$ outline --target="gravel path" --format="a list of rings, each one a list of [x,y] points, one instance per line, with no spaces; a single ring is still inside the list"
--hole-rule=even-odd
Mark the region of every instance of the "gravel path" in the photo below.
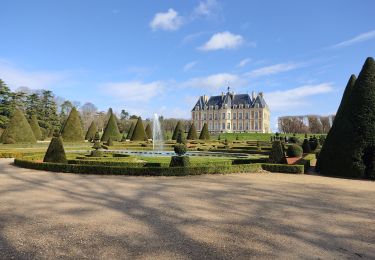
[[[329,178],[319,176],[276,174],[251,174],[211,175],[188,177],[136,177],[80,175],[45,172],[18,168],[10,164],[12,159],[0,159],[0,259],[246,259],[251,258],[316,259],[375,259],[375,182]]]

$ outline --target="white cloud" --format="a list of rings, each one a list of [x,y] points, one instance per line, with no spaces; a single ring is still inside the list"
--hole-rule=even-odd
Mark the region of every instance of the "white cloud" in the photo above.
[[[5,60],[0,60],[0,78],[5,82],[12,88],[15,89],[22,86],[26,86],[32,89],[52,88],[56,84],[65,80],[70,76],[70,72],[62,72],[40,71],[31,71],[23,69]]]
[[[219,11],[221,8],[220,4],[215,0],[206,0],[204,1],[200,1],[198,5],[194,10],[193,12],[193,16],[200,16],[211,17],[215,15],[217,11]]]
[[[243,86],[247,84],[247,81],[238,76],[239,75],[228,73],[220,73],[216,74],[213,74],[205,77],[201,77],[193,78],[184,82],[181,83],[180,86],[184,87],[205,88],[211,91],[216,91],[221,88],[228,86],[233,87],[238,87]]]
[[[343,41],[339,43],[332,46],[330,47],[333,48],[338,48],[345,47],[358,43],[369,40],[375,38],[375,30],[367,32],[358,35],[353,38],[349,39],[350,40]]]
[[[307,65],[305,63],[301,63],[289,62],[287,63],[282,63],[264,67],[257,69],[254,70],[246,74],[247,75],[251,77],[254,77],[267,76],[296,69]]]
[[[198,62],[197,61],[193,61],[191,62],[190,62],[184,65],[183,70],[185,72],[186,72],[192,69]]]
[[[161,81],[156,81],[148,83],[144,83],[139,81],[129,81],[125,82],[119,82],[107,83],[103,84],[102,89],[111,96],[115,98],[123,99],[124,101],[135,102],[147,102],[152,98],[163,92],[165,87],[165,83]]]
[[[265,93],[265,98],[272,112],[285,111],[303,106],[308,104],[308,100],[305,98],[312,96],[326,93],[331,92],[333,88],[331,83],[321,83],[323,84],[311,85],[307,85],[287,90],[268,92],[270,93]]]
[[[150,23],[150,27],[154,30],[160,29],[162,30],[173,31],[179,29],[182,24],[182,17],[178,15],[178,12],[171,8],[166,12],[164,13],[156,13],[153,19]]]
[[[205,51],[209,51],[223,49],[235,49],[242,45],[244,42],[244,40],[242,36],[233,34],[227,31],[224,32],[218,33],[217,33],[211,36],[211,37],[205,44],[198,48],[200,50]]]
[[[251,63],[251,59],[250,58],[246,58],[242,60],[237,64],[237,67],[243,67],[249,63],[250,61]]]

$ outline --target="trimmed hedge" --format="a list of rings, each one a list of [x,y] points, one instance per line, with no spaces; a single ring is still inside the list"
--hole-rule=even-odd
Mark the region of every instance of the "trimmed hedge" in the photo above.
[[[67,119],[62,128],[61,132],[61,136],[65,143],[66,142],[77,142],[84,141],[84,136],[81,123],[81,119],[79,113],[75,107],[73,107]]]
[[[232,162],[233,165],[241,164],[245,164],[260,163],[266,163],[268,162],[268,158],[248,158],[244,159],[233,159]]]
[[[82,173],[85,174],[117,175],[142,176],[182,176],[191,175],[212,174],[241,173],[258,172],[262,169],[272,172],[289,173],[293,173],[300,174],[304,172],[304,165],[261,164],[258,163],[254,164],[222,165],[199,166],[181,167],[124,167],[116,166],[94,165],[71,164],[49,163],[43,163],[34,161],[19,159],[14,160],[15,165],[26,168],[51,171],[56,172]]]

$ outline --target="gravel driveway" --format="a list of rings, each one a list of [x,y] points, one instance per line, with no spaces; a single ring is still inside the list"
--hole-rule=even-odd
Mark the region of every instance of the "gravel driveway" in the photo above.
[[[18,168],[11,165],[12,159],[0,159],[0,259],[231,259],[266,258],[304,259],[364,259],[375,258],[375,182],[329,178],[318,176],[261,173],[255,174],[210,175],[186,177],[138,177],[79,175],[45,172]]]

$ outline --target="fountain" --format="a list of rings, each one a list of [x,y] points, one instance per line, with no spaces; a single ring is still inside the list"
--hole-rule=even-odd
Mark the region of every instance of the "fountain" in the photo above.
[[[157,114],[155,112],[153,122],[153,133],[152,131],[153,137],[153,150],[156,151],[154,150],[162,151],[163,149],[163,134],[161,128],[159,119]]]

